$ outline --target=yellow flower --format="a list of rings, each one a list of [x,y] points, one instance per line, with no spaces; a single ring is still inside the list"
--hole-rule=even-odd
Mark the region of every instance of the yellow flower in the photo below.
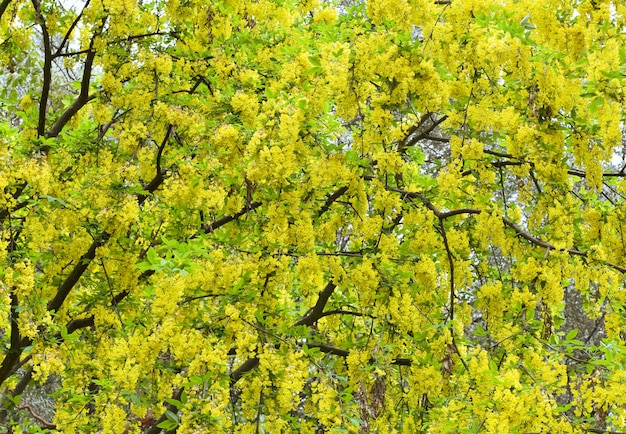
[[[20,109],[25,110],[29,109],[32,105],[32,99],[30,95],[29,94],[25,94],[20,101],[19,105]]]
[[[322,22],[326,24],[330,24],[337,19],[337,10],[334,8],[325,8],[315,13],[312,20],[316,23]]]

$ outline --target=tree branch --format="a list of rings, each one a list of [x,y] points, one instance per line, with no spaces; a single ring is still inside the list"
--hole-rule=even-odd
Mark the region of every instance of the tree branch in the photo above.
[[[336,355],[342,357],[347,357],[350,353],[349,351],[329,345],[320,343],[305,343],[304,345],[310,348],[318,348],[322,352],[326,354]],[[411,366],[411,359],[407,358],[397,358],[393,360],[392,359],[391,364],[399,366]]]
[[[28,205],[29,201],[23,201],[25,202],[18,203],[11,209],[6,209],[0,210],[0,221],[1,221],[10,216],[11,213]],[[12,195],[13,199],[17,201],[19,197],[24,191],[28,184],[25,182],[17,186],[16,191]],[[5,193],[7,191],[5,187]]]
[[[464,208],[442,212],[435,207],[426,196],[418,192],[411,192],[396,188],[390,188],[390,190],[400,193],[406,198],[417,198],[430,210],[434,213],[437,218],[441,220],[455,215],[464,214],[480,214],[482,210],[471,208]],[[514,230],[518,235],[536,245],[548,249],[557,250],[553,245],[538,238],[532,235],[526,231],[509,219],[503,216],[502,220],[504,224]],[[608,261],[598,260],[597,261],[626,275],[626,268]],[[571,255],[574,256],[588,257],[588,253],[573,248],[566,251]]]
[[[323,317],[324,313],[323,311],[328,301],[337,286],[331,281],[326,286],[319,294],[318,299],[314,307],[312,308],[293,325],[295,326],[304,325],[311,326],[321,318]]]
[[[626,434],[626,432],[624,431],[611,431],[603,429],[600,429],[588,428],[583,431],[586,431],[587,433],[602,434]]]
[[[165,407],[166,411],[156,420],[149,429],[145,431],[145,434],[159,434],[162,430],[157,426],[168,418],[165,412],[170,411],[175,413],[179,410],[172,404],[166,402]],[[184,388],[181,387],[174,392],[171,398],[177,401],[180,401]]]
[[[162,184],[165,179],[166,170],[162,169],[161,165],[162,163],[162,155],[165,147],[174,129],[173,125],[169,125],[161,144],[158,149],[156,160],[156,173],[153,179],[146,185],[144,185],[144,190],[148,191],[151,195]],[[137,199],[140,206],[144,203],[148,196],[143,194],[137,194]]]
[[[18,322],[19,314],[19,301],[14,289],[10,293],[11,308],[10,309],[10,346],[0,366],[0,385],[4,383],[10,375],[12,375],[14,367],[19,360],[23,350],[24,346],[23,346]]]
[[[434,213],[437,218],[441,218],[441,213],[432,203],[426,196],[419,192],[412,192],[397,188],[390,188],[390,190],[401,194],[405,198],[413,199],[417,198],[430,210]]]
[[[351,311],[335,310],[323,312],[325,306],[336,287],[335,283],[329,282],[319,295],[315,306],[308,311],[303,317],[294,324],[294,326],[303,325],[311,326],[322,317],[334,314],[348,314],[358,316],[369,316],[369,315]],[[250,358],[243,363],[234,371],[230,375],[230,384],[232,389],[237,381],[244,375],[257,367],[259,363],[259,357],[255,356]],[[325,344],[317,343],[303,343],[298,345],[302,346],[306,344],[309,348],[318,348],[324,353],[336,355],[342,357],[348,357],[349,351]],[[396,358],[391,363],[400,366],[411,366],[411,360],[407,358]],[[229,355],[233,355],[234,351],[232,349]]]
[[[54,57],[70,57],[77,56],[81,55],[86,54],[91,50],[88,49],[83,50],[70,52],[60,53],[54,53]]]
[[[311,326],[323,316],[323,310],[328,300],[337,286],[331,281],[326,286],[319,294],[318,299],[314,307],[312,308],[295,323],[294,326],[304,325]],[[250,358],[243,363],[234,371],[230,375],[231,388],[235,386],[233,385],[246,373],[254,369],[258,365],[259,361],[258,357],[256,356]]]
[[[398,145],[397,152],[403,153],[407,147],[413,146],[421,140],[427,138],[431,140],[436,140],[440,138],[430,136],[430,133],[448,118],[447,114],[438,119],[432,121],[432,124],[427,127],[424,131],[417,133],[420,128],[425,124],[428,119],[432,119],[433,113],[428,113],[422,117],[418,125],[412,126],[403,140]],[[440,139],[445,140],[445,137]]]
[[[318,256],[333,256],[342,257],[340,256],[349,257],[361,257],[365,254],[364,253],[363,251],[352,252],[348,251],[340,251],[336,252],[316,252],[317,257]]]
[[[455,292],[455,275],[454,260],[451,249],[449,245],[446,233],[444,224],[444,220],[442,216],[439,217],[439,222],[441,233],[449,264],[449,269],[450,291],[449,299],[450,307],[448,318],[452,321],[454,318]]]
[[[43,82],[40,97],[37,132],[39,137],[45,136],[45,128],[47,107],[51,83],[52,71],[52,58],[50,36],[44,19],[41,13],[41,5],[40,0],[32,0],[32,3],[35,9],[37,19],[42,31],[44,51]]]
[[[110,237],[110,234],[104,232],[94,240],[86,253],[82,255],[72,271],[61,285],[60,285],[54,298],[48,302],[47,309],[49,311],[58,311],[61,306],[72,289],[76,284],[91,262],[95,257],[96,249],[106,243]]]
[[[585,171],[577,169],[569,169],[567,172],[568,174],[582,178],[586,178],[587,176]],[[625,173],[621,171],[619,172],[608,172],[602,173],[602,177],[626,177],[626,173]]]
[[[84,66],[83,75],[80,92],[78,96],[72,104],[61,114],[57,120],[45,135],[49,138],[53,137],[57,137],[64,127],[78,111],[90,101],[96,98],[94,95],[89,96],[89,90],[92,67],[96,52],[91,47],[87,54]]]
[[[461,209],[452,210],[444,212],[440,212],[439,218],[441,219],[445,219],[456,215],[465,214],[480,214],[482,211],[478,209],[470,208],[459,208]]]
[[[335,347],[330,345],[319,343],[310,343],[306,342],[308,343],[303,344],[310,348],[318,348],[322,352],[326,354],[330,354],[335,355],[342,357],[346,357],[349,355],[349,351]]]
[[[518,161],[497,161],[490,163],[494,167],[517,166],[527,163],[532,167],[534,167],[534,163],[530,161],[527,161],[522,158],[516,157],[511,154],[492,150],[485,148],[482,151],[487,154],[502,158],[514,159]],[[602,173],[602,177],[626,177],[625,166],[618,172],[606,172]],[[578,169],[571,168],[566,171],[570,175],[582,178],[586,178],[587,176],[585,171]]]
[[[486,155],[487,154],[503,158],[517,159],[519,159],[511,154],[493,150],[484,147],[483,151]]]
[[[56,429],[56,425],[52,423],[47,421],[42,417],[35,413],[35,412],[30,405],[21,405],[16,408],[19,410],[27,409],[30,414],[30,415],[43,425],[46,428],[52,429]]]
[[[172,31],[154,31],[156,32],[142,34],[132,35],[122,38],[117,39],[115,42],[119,42],[124,41],[128,42],[137,39],[145,38],[155,36],[169,36],[178,37],[180,32]]]
[[[84,5],[82,9],[68,29],[61,43],[56,51],[53,56],[55,58],[61,56],[61,52],[63,48],[69,39],[70,36],[76,26],[82,17],[84,12],[89,5],[91,0],[87,0]]]
[[[231,372],[230,377],[230,383],[232,388],[236,382],[240,380],[246,373],[252,370],[258,366],[259,362],[259,358],[255,356],[255,357],[250,358],[240,365],[235,371]]]
[[[95,319],[93,315],[89,317],[71,320],[66,327],[68,335],[79,329],[89,327],[95,327]]]
[[[372,315],[368,314],[354,311],[350,311],[339,309],[334,309],[336,310],[327,311],[322,313],[321,317],[324,317],[332,315],[348,315],[360,317],[363,317],[376,318]]]
[[[203,225],[203,229],[206,234],[210,234],[220,227],[234,220],[235,220],[251,211],[255,210],[263,204],[260,202],[254,202],[249,205],[244,207],[242,210],[235,214],[221,218],[222,219],[217,220],[212,223]]]
[[[11,0],[5,0],[0,3],[0,18],[1,20],[2,16],[6,10]]]
[[[345,186],[340,188],[329,196],[328,197],[323,206],[322,206],[318,212],[318,217],[322,215],[327,211],[328,211],[331,205],[348,190],[348,186]]]
[[[553,245],[538,238],[532,235],[507,218],[503,216],[502,220],[504,224],[512,229],[521,237],[540,247],[552,250],[558,250]],[[610,262],[602,260],[596,260],[599,262],[624,274],[626,274],[626,268]],[[575,256],[588,257],[588,253],[575,249],[565,249],[570,255]]]

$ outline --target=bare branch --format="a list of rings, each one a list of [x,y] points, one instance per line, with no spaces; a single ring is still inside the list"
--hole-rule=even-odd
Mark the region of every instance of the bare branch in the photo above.
[[[60,53],[55,53],[54,55],[55,59],[57,57],[72,57],[81,55],[89,53],[90,49],[86,49],[84,50],[70,52]]]
[[[93,241],[87,252],[82,255],[72,271],[61,285],[60,285],[54,298],[47,303],[47,311],[58,311],[67,297],[91,262],[95,258],[96,250],[97,248],[103,245],[108,241],[110,234],[104,232]]]
[[[587,176],[586,172],[582,170],[576,169],[569,169],[567,172],[568,174],[582,178],[586,178]],[[625,173],[621,171],[619,172],[608,172],[602,173],[603,178],[604,177],[626,177],[626,173]]]
[[[86,57],[84,66],[80,92],[75,101],[62,113],[54,124],[46,134],[46,137],[57,137],[63,128],[80,109],[86,105],[89,101],[93,100],[95,96],[90,96],[89,91],[90,81],[93,63],[96,52],[90,47]]]
[[[294,326],[304,325],[311,326],[323,316],[323,311],[326,304],[336,287],[336,286],[331,280],[320,293],[317,301],[314,307],[309,310],[303,317],[294,324]],[[231,387],[246,373],[254,369],[258,365],[259,361],[258,357],[255,356],[248,359],[235,370],[230,374]]]
[[[158,177],[161,173],[162,171],[162,157],[164,149],[171,134],[174,133],[174,129],[173,125],[169,125],[165,136],[161,144],[158,149],[156,161],[156,172]]]
[[[110,128],[118,121],[123,117],[127,115],[132,109],[128,109],[118,114],[119,110],[117,111],[113,118],[108,123],[101,125],[100,124],[99,130],[98,137],[96,141],[98,141],[102,140]]]
[[[396,188],[390,188],[390,190],[401,194],[405,198],[411,198],[409,199],[417,198],[430,210],[434,213],[437,218],[440,218],[441,213],[432,203],[426,196],[419,192],[411,192],[404,190]]]
[[[164,182],[165,178],[166,171],[162,169],[161,164],[163,151],[173,131],[174,127],[171,125],[169,125],[161,144],[158,149],[157,153],[156,162],[156,173],[154,177],[148,184],[144,185],[144,189],[150,194],[154,193],[159,186]],[[147,194],[137,194],[137,199],[140,206],[144,203],[148,196]]]
[[[317,348],[323,353],[335,355],[343,357],[347,357],[349,354],[348,350],[341,349],[330,345],[318,343],[306,343],[306,346],[310,348]]]
[[[332,315],[348,315],[360,317],[364,317],[375,318],[373,315],[354,311],[343,310],[341,309],[337,309],[335,310],[327,311],[322,314],[321,317],[324,317]]]
[[[35,413],[35,412],[30,405],[21,405],[16,408],[19,410],[27,409],[31,416],[47,428],[52,429],[56,429],[56,425],[53,423],[49,422],[42,417]]]
[[[348,190],[348,186],[345,186],[340,188],[329,196],[328,197],[323,206],[322,206],[318,212],[318,216],[324,215],[323,214],[327,211],[328,211],[331,205]]]
[[[486,155],[487,154],[503,158],[517,159],[517,157],[516,157],[511,154],[505,153],[498,151],[492,150],[484,147],[483,151]]]
[[[407,147],[413,146],[421,140],[428,138],[431,140],[435,140],[440,138],[432,138],[430,133],[435,130],[435,128],[445,121],[449,117],[445,115],[438,119],[432,121],[432,124],[428,126],[425,130],[417,134],[418,130],[425,124],[428,119],[432,119],[433,113],[428,113],[421,118],[419,123],[409,128],[406,136],[398,145],[397,152],[403,153]],[[441,139],[445,142],[445,137]]]
[[[441,219],[445,219],[456,215],[465,214],[480,214],[482,211],[478,209],[472,208],[462,208],[458,209],[444,212],[441,212],[439,218]]]
[[[504,224],[512,229],[521,237],[538,246],[551,250],[558,250],[553,245],[538,238],[530,234],[512,221],[505,217],[501,217]],[[626,275],[626,268],[610,262],[602,260],[597,261]],[[568,253],[573,256],[579,256],[587,258],[589,254],[576,249],[567,249]]]
[[[32,0],[32,3],[35,9],[38,23],[42,30],[44,53],[43,80],[42,89],[40,98],[38,118],[38,125],[37,130],[38,136],[45,136],[45,128],[47,107],[51,84],[52,74],[52,57],[50,36],[44,19],[41,12],[41,5],[40,0]]]
[[[335,355],[342,357],[347,357],[350,353],[349,351],[326,344],[316,343],[306,343],[306,346],[310,348],[318,348],[322,352],[326,354],[330,354]],[[392,359],[391,363],[398,366],[411,366],[411,360],[408,358],[397,358],[393,360]]]
[[[79,329],[89,327],[95,327],[95,320],[94,316],[90,316],[90,317],[71,320],[66,327],[68,335]]]
[[[448,261],[449,265],[449,277],[450,285],[449,304],[450,304],[448,317],[451,321],[454,319],[455,293],[455,273],[454,260],[452,252],[448,242],[447,236],[444,224],[444,219],[440,215],[439,220],[439,224],[442,237],[447,256]]]
[[[33,372],[33,368],[29,366],[25,371],[22,377],[18,383],[15,387],[11,392],[11,395],[14,397],[21,395],[24,391],[32,379]],[[30,355],[25,358],[30,360],[32,356]],[[24,365],[21,361],[18,365]]]
[[[584,430],[588,433],[601,434],[626,434],[626,432],[624,431],[610,431],[602,429],[601,429],[588,428]]]
[[[5,357],[0,366],[0,384],[3,384],[6,379],[13,373],[13,369],[16,363],[18,362],[24,348],[21,337],[18,320],[20,310],[19,301],[17,296],[15,290],[11,290],[10,297],[11,304],[10,313],[10,346],[6,353]]]
[[[507,153],[496,151],[484,148],[483,153],[503,158],[514,159],[518,161],[497,161],[490,163],[494,167],[517,166],[524,164],[528,164],[532,167],[534,167],[534,163],[512,155]],[[626,177],[625,167],[618,172],[606,172],[602,173],[602,177]],[[586,172],[579,169],[571,168],[566,172],[570,175],[582,178],[586,178],[587,176]]]
[[[116,42],[121,41],[131,41],[137,39],[145,38],[155,36],[172,36],[177,37],[179,36],[179,32],[173,31],[156,31],[154,32],[134,35],[130,35],[126,37],[118,39]]]
[[[365,254],[364,253],[363,251],[352,252],[348,251],[341,251],[337,252],[317,252],[316,255],[321,256],[335,256],[354,257],[361,257]]]
[[[482,210],[471,208],[465,208],[442,212],[435,207],[426,196],[418,192],[411,192],[395,188],[390,188],[390,190],[400,193],[406,198],[417,198],[441,220],[455,215],[464,214],[480,214]],[[536,245],[547,249],[556,250],[553,245],[538,238],[532,235],[526,231],[509,219],[503,216],[502,220],[505,225],[516,231],[518,235]],[[626,275],[626,268],[610,262],[602,260],[597,261]],[[570,255],[575,256],[588,257],[588,253],[573,249],[566,249]]]
[[[235,371],[231,372],[230,376],[231,388],[238,381],[248,372],[252,370],[258,366],[259,362],[259,357],[252,357],[239,366]]]
[[[65,45],[68,41],[74,29],[82,17],[84,12],[89,5],[91,0],[87,0],[84,5],[82,9],[68,29],[61,43],[56,51],[53,56],[54,58],[59,57],[62,50]]]
[[[304,325],[311,326],[321,318],[322,318],[324,309],[328,301],[337,286],[331,281],[326,286],[319,294],[318,299],[314,307],[313,307],[302,317],[293,325],[295,326]]]
[[[213,232],[220,227],[234,220],[235,220],[251,211],[255,210],[263,204],[260,202],[252,202],[249,206],[245,206],[242,210],[235,214],[228,216],[226,216],[212,223],[203,225],[203,229],[206,234],[212,233]]]
[[[0,3],[0,19],[6,10],[11,0],[5,0]]]

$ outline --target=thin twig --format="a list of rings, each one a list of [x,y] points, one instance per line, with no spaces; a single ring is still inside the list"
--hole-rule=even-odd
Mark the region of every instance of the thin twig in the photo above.
[[[78,23],[82,17],[86,9],[89,5],[91,0],[87,0],[84,5],[80,12],[70,26],[58,48],[52,57],[59,57],[62,50],[65,45],[69,39],[71,34]]]
[[[53,423],[49,422],[42,417],[35,413],[35,412],[30,405],[21,405],[17,407],[18,410],[22,410],[26,409],[31,415],[34,418],[47,428],[54,429],[56,429],[56,425]]]

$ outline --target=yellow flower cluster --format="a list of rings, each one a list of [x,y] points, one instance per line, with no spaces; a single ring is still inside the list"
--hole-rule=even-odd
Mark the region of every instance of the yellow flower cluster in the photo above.
[[[239,114],[241,118],[245,125],[250,126],[254,125],[255,120],[259,109],[259,104],[256,98],[249,94],[242,92],[238,92],[232,97],[231,104],[235,112]]]

